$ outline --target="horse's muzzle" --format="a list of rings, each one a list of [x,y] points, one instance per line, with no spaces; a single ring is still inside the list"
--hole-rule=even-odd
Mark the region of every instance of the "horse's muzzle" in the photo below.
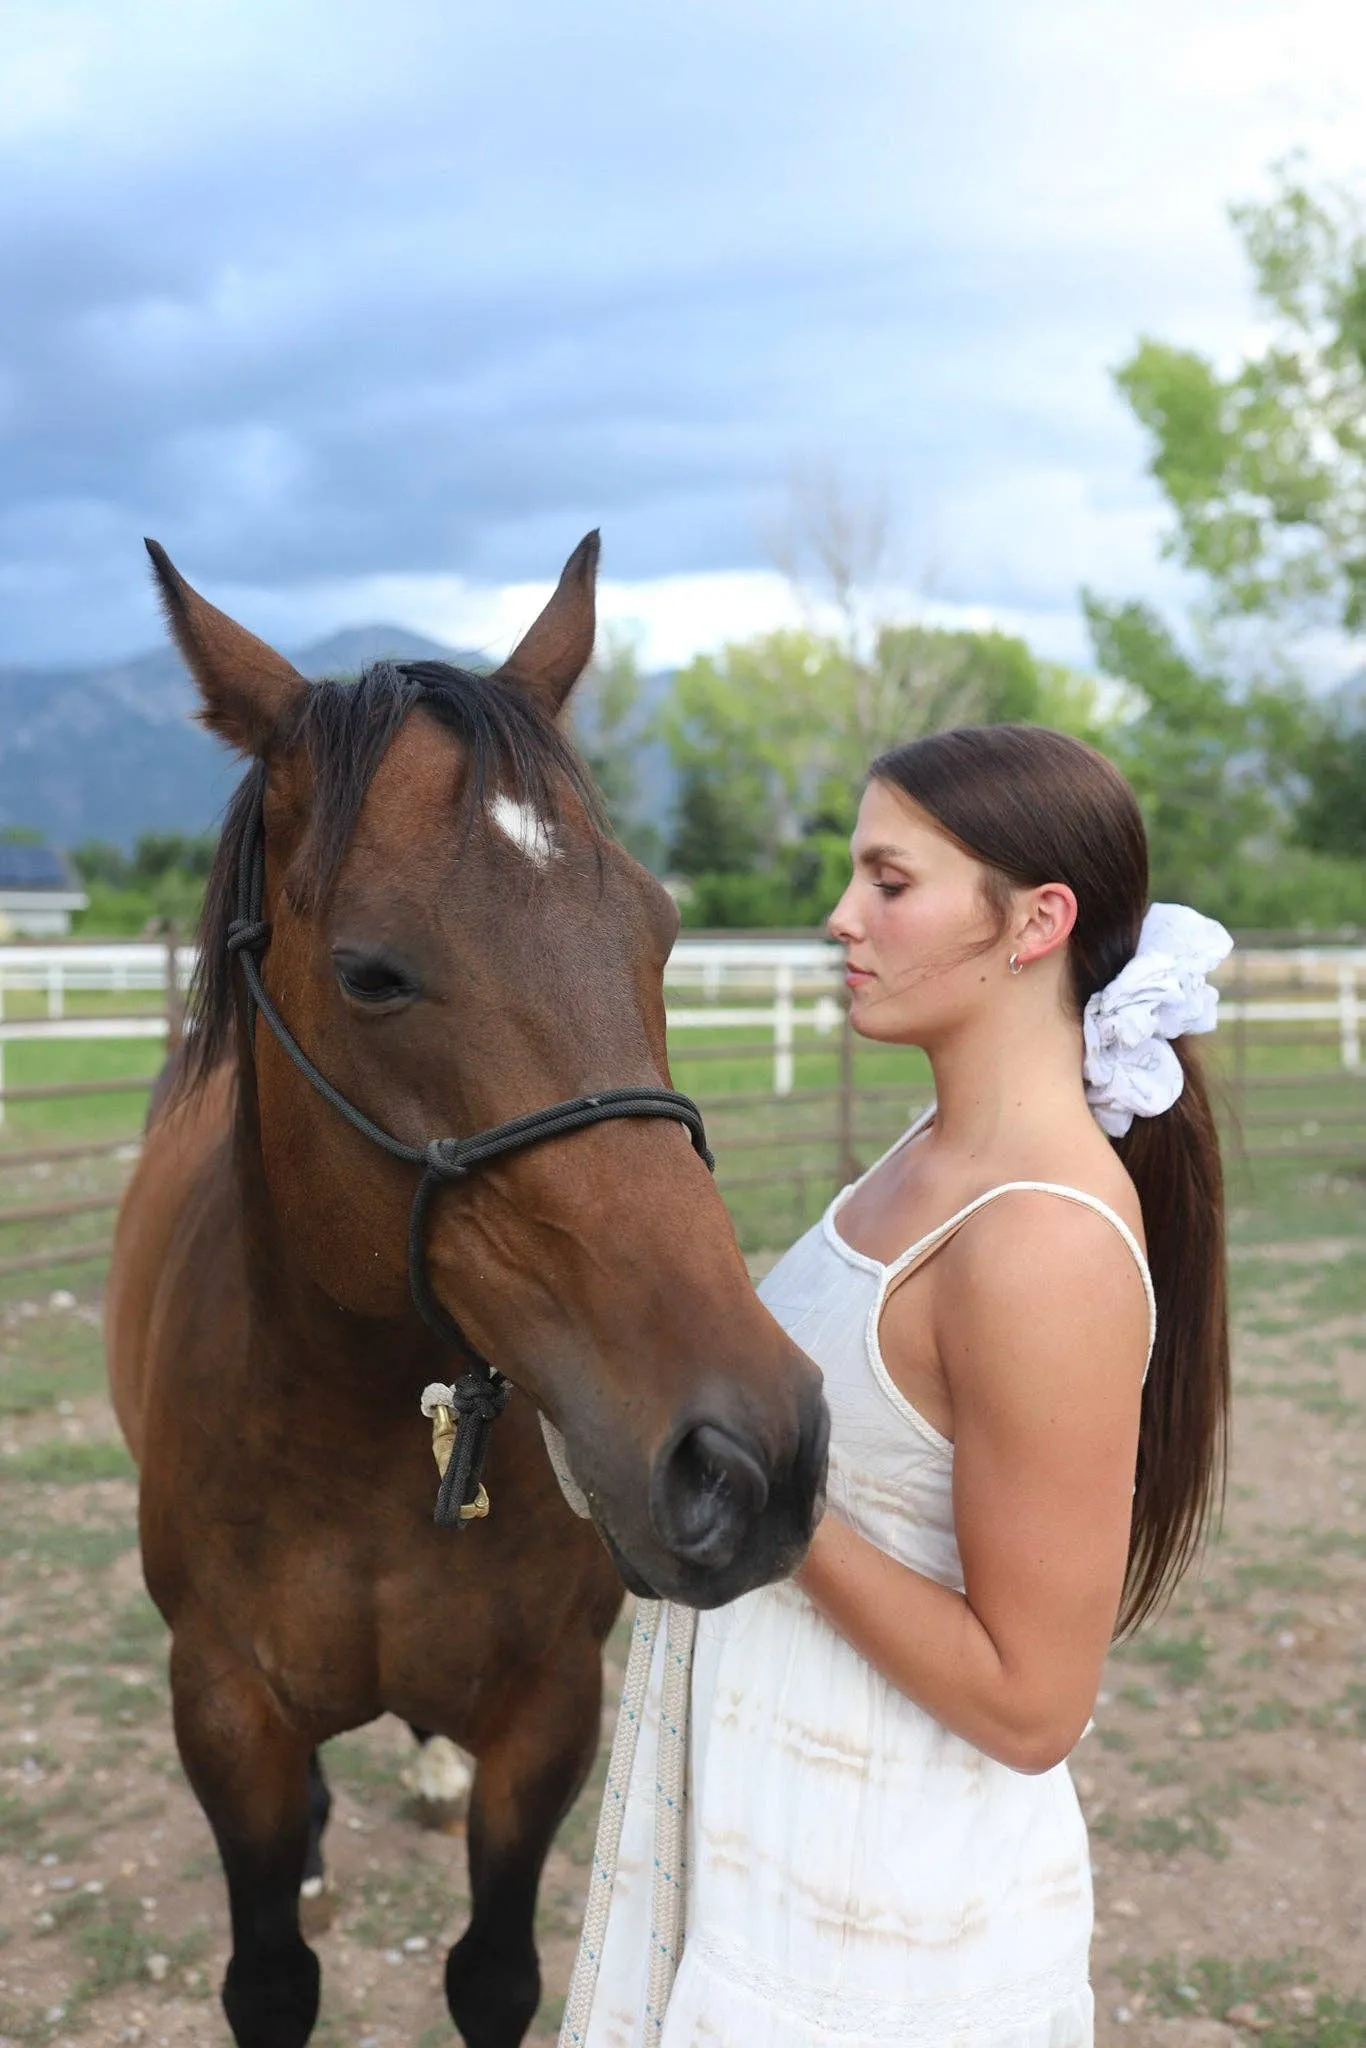
[[[697,1606],[713,1607],[796,1567],[823,1509],[830,1416],[817,1385],[803,1399],[804,1414],[795,1455],[777,1470],[741,1421],[710,1418],[684,1424],[656,1457],[649,1486],[650,1523],[680,1584],[675,1596]]]

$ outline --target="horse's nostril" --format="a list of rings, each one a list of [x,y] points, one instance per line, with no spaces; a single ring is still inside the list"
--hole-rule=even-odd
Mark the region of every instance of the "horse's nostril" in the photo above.
[[[651,1482],[651,1517],[658,1535],[675,1556],[716,1570],[732,1563],[742,1540],[768,1504],[768,1479],[756,1455],[736,1437],[714,1424],[702,1423],[687,1431],[656,1463]]]

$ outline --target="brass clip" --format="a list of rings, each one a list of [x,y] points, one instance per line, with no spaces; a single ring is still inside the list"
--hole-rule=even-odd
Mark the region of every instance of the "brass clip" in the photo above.
[[[439,1403],[433,1407],[431,1415],[432,1431],[432,1449],[440,1476],[443,1480],[451,1458],[457,1431],[456,1419],[450,1407]]]
[[[449,1405],[435,1404],[431,1411],[433,1453],[440,1477],[444,1480],[452,1455],[458,1427],[456,1418]],[[466,1522],[487,1517],[490,1512],[490,1503],[486,1488],[480,1483],[473,1501],[460,1505],[458,1512],[460,1521]]]

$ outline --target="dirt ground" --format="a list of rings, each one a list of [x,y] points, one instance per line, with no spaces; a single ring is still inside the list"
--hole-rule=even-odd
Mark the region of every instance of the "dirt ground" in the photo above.
[[[1100,2048],[1360,2047],[1366,2043],[1366,1238],[1269,1247],[1236,1262],[1238,1408],[1225,1530],[1172,1610],[1110,1662],[1093,1731],[1073,1760],[1094,1840],[1098,1920],[1094,1962]],[[5,1305],[0,1325],[0,2043],[220,2048],[229,2040],[215,1997],[225,1958],[226,1905],[208,1831],[179,1772],[168,1721],[162,1628],[142,1589],[134,1536],[134,1486],[101,1393],[96,1299],[61,1294]],[[388,1721],[329,1745],[331,1924],[316,1937],[325,1977],[319,2048],[432,2048],[454,2040],[439,1990],[444,1950],[464,1921],[463,1843],[458,1835],[419,1832],[398,1776],[413,1747],[403,1727]],[[532,2041],[553,2041],[592,1847],[594,1787],[565,1825],[542,1889],[541,1935],[547,1994]]]

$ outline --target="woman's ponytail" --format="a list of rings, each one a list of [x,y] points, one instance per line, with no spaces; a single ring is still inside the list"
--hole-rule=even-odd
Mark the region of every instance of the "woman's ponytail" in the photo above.
[[[1176,1104],[1157,1118],[1135,1118],[1127,1134],[1112,1141],[1133,1182],[1141,1205],[1157,1308],[1155,1344],[1143,1396],[1130,1550],[1119,1622],[1120,1632],[1130,1632],[1160,1604],[1190,1563],[1211,1517],[1223,1504],[1230,1383],[1223,1179],[1217,1130],[1197,1051],[1190,1040],[1173,1041],[1186,1080]]]

